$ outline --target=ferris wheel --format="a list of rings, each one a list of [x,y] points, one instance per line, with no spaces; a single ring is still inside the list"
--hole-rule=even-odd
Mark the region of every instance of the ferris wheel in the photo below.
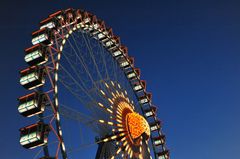
[[[20,84],[29,92],[18,98],[19,103],[18,110],[21,115],[28,118],[33,123],[27,126],[20,128],[20,144],[25,148],[34,150],[34,159],[48,159],[87,158],[83,153],[92,153],[93,151],[87,152],[92,146],[96,150],[93,156],[97,159],[115,159],[119,158],[148,159],[152,158],[161,159],[169,159],[169,152],[166,147],[165,140],[165,136],[162,132],[161,122],[157,117],[157,108],[152,103],[151,99],[152,95],[146,91],[146,82],[140,79],[140,69],[134,66],[134,58],[129,56],[127,47],[122,45],[118,36],[114,35],[112,29],[105,26],[105,23],[94,15],[84,10],[68,8],[70,9],[58,11],[50,15],[40,23],[40,29],[32,33],[32,46],[26,49],[24,58],[29,67],[20,71]]]

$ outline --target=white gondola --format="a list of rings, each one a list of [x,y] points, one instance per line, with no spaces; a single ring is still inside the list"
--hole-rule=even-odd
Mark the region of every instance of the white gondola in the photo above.
[[[156,137],[152,140],[155,142],[153,142],[155,146],[159,146],[165,144],[165,136],[163,135]]]
[[[35,108],[37,108],[37,101],[35,100],[32,100],[28,101],[25,103],[21,103],[23,104],[19,105],[18,110],[21,114],[22,113],[26,112]]]
[[[20,129],[20,144],[24,147],[30,149],[31,149],[47,144],[48,138],[47,138],[49,130],[48,125],[45,124],[41,122],[39,122],[39,123],[28,126]]]
[[[56,20],[53,19],[55,18],[50,17],[40,22],[40,29],[47,28],[51,29],[52,28],[56,27],[57,25],[56,24]]]
[[[169,151],[167,150],[164,151],[157,154],[158,158],[159,159],[169,159]]]
[[[145,117],[149,118],[150,117],[154,116],[156,112],[156,107],[152,106],[148,109],[144,110],[145,114]]]
[[[127,61],[123,61],[120,63],[120,67],[129,67],[130,66],[130,62],[126,60]]]
[[[133,85],[133,90],[137,92],[142,91],[146,89],[146,82],[142,80],[138,82]]]
[[[45,84],[45,78],[43,76],[43,69],[39,69],[38,67],[34,66],[29,68],[28,68],[20,72],[21,76],[20,80],[20,84],[25,88],[29,90],[31,90],[35,88],[39,87]]]
[[[33,36],[32,40],[32,44],[35,45],[41,43],[48,45],[52,45],[53,43],[52,39],[52,35],[51,31],[47,28],[44,28],[42,29],[32,33],[32,38]]]
[[[43,97],[46,97],[42,94],[38,92],[34,92],[32,93],[19,98],[19,103],[18,110],[20,114],[26,117],[30,117],[44,112],[45,104],[46,99]]]
[[[114,50],[112,54],[113,54],[114,57],[117,57],[123,55],[123,52],[118,49],[117,49],[115,50]]]
[[[139,101],[142,105],[149,104],[151,100],[151,94],[146,94],[143,96],[139,97]]]
[[[97,34],[97,38],[101,41],[107,38],[107,31],[103,31],[105,32],[101,32]]]
[[[160,121],[155,121],[155,122],[148,124],[150,125],[150,129],[152,132],[160,129],[161,127],[160,123],[161,125]]]
[[[130,80],[139,79],[140,77],[140,69],[137,68],[133,68],[133,69],[126,73],[128,79]]]
[[[25,49],[26,54],[24,58],[27,63],[31,66],[36,65],[40,65],[46,63],[48,61],[47,50],[46,48],[38,44],[36,45],[35,45],[27,49]]]

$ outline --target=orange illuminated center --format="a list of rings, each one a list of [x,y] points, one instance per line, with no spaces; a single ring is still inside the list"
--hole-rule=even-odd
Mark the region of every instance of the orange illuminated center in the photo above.
[[[138,138],[144,133],[146,134],[149,139],[150,133],[150,129],[148,123],[145,119],[145,118],[138,114],[139,113],[131,112],[133,113],[128,113],[126,117],[127,121],[127,123],[129,131],[130,134],[133,139],[137,139]]]

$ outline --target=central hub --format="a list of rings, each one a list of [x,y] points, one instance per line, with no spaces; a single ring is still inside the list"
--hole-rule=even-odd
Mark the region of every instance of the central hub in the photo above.
[[[127,99],[122,97],[118,97],[117,99],[116,97],[113,103],[117,109],[117,115],[118,113],[121,117],[122,123],[123,124],[128,135],[130,140],[135,143],[134,141],[143,135],[145,135],[146,139],[149,139],[150,135],[150,128],[148,123],[144,117],[134,111],[134,107]]]
[[[148,122],[146,121],[144,117],[138,114],[139,113],[131,112],[133,113],[128,113],[126,116],[126,123],[128,127],[129,133],[132,139],[136,139],[143,135],[145,133],[147,137],[148,140],[150,136],[150,130]]]

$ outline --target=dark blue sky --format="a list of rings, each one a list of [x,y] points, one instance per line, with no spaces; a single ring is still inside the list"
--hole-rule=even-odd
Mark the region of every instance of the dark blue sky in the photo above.
[[[24,90],[19,84],[18,71],[26,66],[23,59],[23,49],[30,46],[30,33],[37,29],[39,21],[54,11],[70,7],[77,8],[82,8],[95,14],[113,28],[114,33],[120,36],[122,43],[128,46],[130,55],[135,57],[136,66],[141,68],[142,76],[147,82],[147,89],[153,93],[153,103],[159,107],[159,116],[163,122],[163,129],[167,136],[167,144],[171,152],[171,159],[240,159],[240,152],[240,101],[240,2],[231,0],[195,0],[175,1],[171,0],[165,1],[158,0],[134,1],[120,1],[76,0],[28,1],[1,1],[0,6],[1,26],[0,24],[1,40],[0,67],[1,71],[0,86],[2,90],[0,120],[1,124],[0,139],[0,145],[1,158],[12,159],[27,158],[29,152],[20,147],[18,128],[26,124],[26,120],[18,114],[16,98],[24,94]]]

